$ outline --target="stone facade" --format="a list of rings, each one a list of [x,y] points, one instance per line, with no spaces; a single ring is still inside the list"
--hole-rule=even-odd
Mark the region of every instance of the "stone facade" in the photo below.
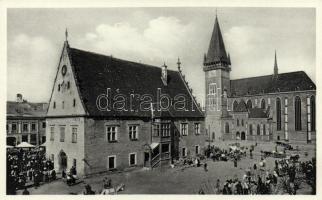
[[[48,158],[53,159],[55,168],[59,173],[63,170],[68,170],[74,165],[79,175],[86,175],[98,173],[106,171],[123,170],[135,167],[146,167],[155,168],[162,165],[169,165],[173,159],[189,156],[195,156],[202,153],[204,149],[206,137],[203,113],[199,113],[197,117],[186,111],[182,111],[181,117],[166,116],[170,111],[157,111],[161,116],[156,116],[152,115],[150,109],[147,113],[121,113],[113,115],[106,111],[101,113],[94,109],[95,113],[89,113],[88,106],[98,108],[94,101],[91,105],[82,95],[84,84],[82,88],[76,83],[80,84],[81,80],[76,79],[76,75],[80,72],[73,68],[72,60],[68,53],[69,46],[66,40],[62,53],[50,100],[46,120],[47,124],[46,133],[47,138],[46,147],[46,153]],[[164,86],[173,88],[172,84],[181,84],[180,93],[185,92],[191,95],[189,88],[186,88],[185,83],[181,83],[182,79],[180,72],[171,72],[171,76],[175,78],[177,82]],[[92,90],[97,89],[95,85],[88,85]],[[182,127],[186,127],[184,133],[182,133]],[[96,54],[94,54],[95,59],[99,59]],[[95,60],[91,56],[89,59]]]
[[[7,143],[8,145],[12,145],[14,146],[19,144],[22,142],[27,142],[33,145],[39,145],[43,144],[46,140],[46,136],[45,132],[46,126],[45,117],[48,106],[48,103],[39,103],[29,102],[23,99],[21,94],[17,94],[17,101],[7,101],[6,123]]]
[[[265,109],[269,110],[269,119],[248,119],[247,114],[243,117],[239,117],[240,121],[242,118],[249,126],[250,122],[255,129],[259,124],[262,130],[263,124],[266,124],[270,136],[265,138],[265,140],[283,140],[295,142],[305,142],[310,141],[314,142],[316,139],[316,134],[315,129],[311,130],[311,127],[307,127],[310,123],[308,118],[313,119],[313,115],[308,110],[309,103],[307,99],[311,97],[315,99],[316,91],[312,90],[313,91],[302,91],[288,92],[268,94],[263,95],[249,96],[234,98],[228,98],[228,110],[232,113],[234,101],[238,102],[242,101],[246,102],[251,101],[253,106],[260,108],[263,100],[265,101]],[[301,101],[301,130],[295,130],[295,97],[300,97]],[[276,99],[279,98],[281,103],[281,128],[282,129],[278,130],[277,125],[277,116]],[[232,128],[232,129],[228,137],[226,134],[225,138],[233,138],[239,130]],[[234,120],[224,120],[229,122],[230,127],[235,127],[236,123]],[[248,136],[249,130],[245,127],[245,132]],[[254,133],[252,137],[247,137],[245,138],[253,140]],[[222,126],[222,133],[224,133],[224,126]],[[234,115],[234,118],[237,118],[237,115]]]
[[[232,80],[230,79],[231,63],[230,56],[226,52],[217,17],[215,23],[209,46],[208,52],[204,57],[203,69],[205,73],[206,119],[205,118],[207,131],[210,133],[210,140],[216,140],[220,139],[227,140],[244,140],[263,141],[280,140],[296,142],[314,142],[316,137],[315,130],[315,99],[316,89],[315,85],[305,72],[301,71],[278,74],[278,68],[276,55],[275,51],[274,74],[270,75]],[[295,109],[295,99],[297,99],[297,107],[300,109]],[[280,106],[276,106],[277,99],[279,99]]]
[[[22,142],[27,142],[34,145],[39,145],[43,144],[46,140],[46,136],[45,131],[46,125],[45,118],[41,117],[37,118],[37,117],[32,118],[28,117],[18,116],[14,117],[10,116],[11,117],[7,117],[7,123],[6,127],[7,135],[8,140],[13,141],[8,145],[17,145],[21,143]],[[13,129],[13,127],[14,126],[17,128]]]
[[[46,146],[46,154],[48,158],[54,161],[54,166],[56,171],[60,172],[63,170],[69,170],[74,164],[81,175],[84,170],[85,166],[84,161],[85,143],[84,139],[85,131],[85,117],[69,117],[67,118],[46,118],[47,123],[46,134],[47,139]],[[75,135],[74,136],[74,141],[73,138],[73,130]],[[66,160],[62,162],[62,159],[66,159]]]

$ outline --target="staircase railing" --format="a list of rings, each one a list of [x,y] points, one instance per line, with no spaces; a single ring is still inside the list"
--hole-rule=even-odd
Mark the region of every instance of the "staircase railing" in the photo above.
[[[151,159],[151,166],[152,168],[160,162],[160,154],[157,154],[156,156]]]

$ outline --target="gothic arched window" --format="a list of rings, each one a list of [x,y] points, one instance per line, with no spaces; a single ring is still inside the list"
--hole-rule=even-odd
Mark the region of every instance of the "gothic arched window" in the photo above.
[[[310,101],[310,105],[311,105],[310,109],[312,110],[310,110],[311,116],[311,131],[315,131],[315,97],[313,96],[311,96]]]
[[[281,102],[280,98],[277,98],[276,101],[276,116],[277,126],[277,130],[281,130]]]
[[[246,107],[247,105],[247,109],[253,108],[252,107],[252,101],[249,99],[247,102]]]
[[[253,130],[252,125],[253,124],[249,124],[249,135],[252,135]]]
[[[237,119],[237,126],[239,126],[239,119]]]
[[[263,109],[267,108],[266,107],[265,99],[262,99],[261,104],[261,108]]]
[[[257,135],[260,135],[260,125],[258,123],[257,128]]]
[[[266,135],[266,126],[267,125],[263,124],[263,135]]]
[[[295,130],[300,130],[302,129],[301,124],[301,101],[300,97],[296,96],[295,99]]]
[[[225,127],[225,133],[229,133],[229,124],[230,123],[226,122]]]
[[[233,103],[233,111],[236,111],[237,110],[238,102],[235,100]]]

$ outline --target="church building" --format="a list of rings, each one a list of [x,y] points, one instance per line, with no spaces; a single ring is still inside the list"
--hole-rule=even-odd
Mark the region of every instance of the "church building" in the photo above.
[[[278,65],[275,51],[274,69],[271,75],[262,76],[239,79],[230,79],[230,73],[233,67],[230,56],[226,51],[218,20],[216,15],[215,22],[207,54],[204,55],[203,69],[205,73],[206,109],[206,117],[205,124],[210,136],[211,140],[236,140],[265,141],[281,141],[303,142],[307,143],[314,142],[316,137],[315,123],[315,106],[316,86],[304,71],[297,71],[285,73],[278,73]]]

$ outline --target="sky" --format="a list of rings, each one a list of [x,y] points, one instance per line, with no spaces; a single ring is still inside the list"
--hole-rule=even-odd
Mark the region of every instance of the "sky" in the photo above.
[[[215,19],[216,10],[226,49],[230,53],[232,66],[231,79],[273,74],[274,51],[277,50],[277,59],[280,73],[304,70],[315,83],[316,47],[316,24],[314,8],[203,8],[164,7],[166,8],[79,8],[75,9],[49,8],[45,9],[37,8],[11,8],[7,10],[7,100],[16,100],[16,93],[22,93],[26,100],[36,102],[45,102],[49,100],[61,52],[65,38],[65,29],[68,28],[68,40],[71,47],[104,54],[123,59],[159,66],[165,62],[169,69],[177,70],[176,59],[180,57],[182,71],[193,90],[194,94],[200,102],[204,99],[204,73],[202,69],[203,55],[207,52]]]

